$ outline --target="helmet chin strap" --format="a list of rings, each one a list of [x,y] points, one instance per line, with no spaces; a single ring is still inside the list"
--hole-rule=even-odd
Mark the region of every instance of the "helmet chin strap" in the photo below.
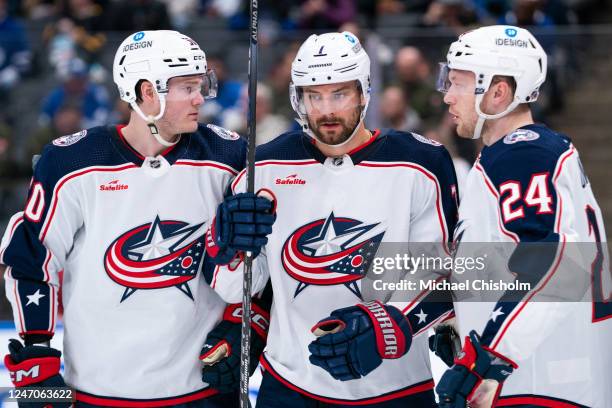
[[[483,113],[480,106],[484,96],[484,93],[477,95],[475,99],[475,110],[479,117],[476,124],[472,139],[479,139],[486,119],[497,119],[503,117],[511,112],[519,105],[520,101],[516,96],[510,105],[502,112],[497,114],[487,114]]]
[[[158,128],[155,122],[159,120],[163,115],[165,111],[166,102],[165,99],[165,95],[156,92],[160,101],[160,111],[156,116],[150,115],[145,115],[135,101],[130,103],[131,106],[137,113],[146,123],[151,133],[158,143],[165,147],[171,147],[177,144],[180,140],[180,134],[175,142],[171,142],[167,141],[160,136]]]

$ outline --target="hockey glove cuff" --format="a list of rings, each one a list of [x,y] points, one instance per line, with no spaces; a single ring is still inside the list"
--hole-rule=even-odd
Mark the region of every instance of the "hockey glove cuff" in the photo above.
[[[18,340],[10,339],[8,348],[9,352],[4,359],[4,363],[10,374],[11,380],[16,387],[66,387],[64,380],[60,374],[60,363],[61,351],[45,346],[36,345],[24,346]],[[32,408],[45,408],[49,407],[58,408],[66,408],[71,406],[72,404],[68,402],[30,402],[26,403],[19,403],[20,408],[22,406]]]
[[[226,307],[222,321],[208,334],[200,356],[205,365],[202,371],[202,380],[222,393],[231,392],[238,389],[240,381],[240,352],[242,309],[242,304],[233,304]],[[259,358],[265,346],[269,324],[269,313],[256,304],[252,302],[251,325],[251,339],[249,372],[252,376],[258,364]]]
[[[453,366],[443,374],[436,388],[440,401],[439,408],[465,408],[467,403],[479,402],[484,397],[479,395],[479,388],[485,380],[491,380],[486,384],[496,383],[494,389],[487,391],[491,405],[496,402],[504,382],[517,366],[514,362],[482,345],[478,336],[475,331],[471,331],[465,342],[462,352],[456,358]]]
[[[228,264],[242,251],[250,251],[255,258],[267,242],[267,235],[272,232],[272,226],[276,218],[273,201],[261,196],[250,193],[240,193],[233,196],[226,197],[224,201],[219,205],[215,217],[206,235],[206,242],[207,252],[216,264]]]
[[[356,379],[366,375],[379,366],[383,359],[398,359],[408,352],[412,341],[412,331],[409,321],[400,310],[390,305],[385,305],[377,301],[372,301],[333,311],[330,316],[318,322],[311,330],[318,338],[309,345],[311,363],[325,369],[335,378],[343,381]]]

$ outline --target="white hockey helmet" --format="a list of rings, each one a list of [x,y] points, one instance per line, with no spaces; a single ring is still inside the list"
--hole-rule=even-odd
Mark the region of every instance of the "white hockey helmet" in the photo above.
[[[163,115],[165,110],[165,96],[168,91],[168,80],[174,77],[202,74],[204,81],[204,97],[208,99],[216,97],[217,87],[217,80],[213,71],[208,70],[205,54],[196,42],[189,37],[176,31],[166,30],[142,31],[130,35],[121,43],[115,55],[113,66],[113,78],[118,88],[121,100],[129,103],[132,107],[149,125],[154,127],[153,122],[160,119]],[[160,112],[155,116],[146,116],[136,103],[137,99],[136,86],[140,80],[146,80],[153,84],[160,101]],[[163,140],[152,127],[152,133],[160,143],[167,146],[174,144]]]
[[[537,100],[540,87],[545,80],[547,69],[547,54],[536,39],[528,30],[518,27],[503,25],[493,25],[479,28],[462,34],[450,47],[446,63],[442,63],[438,80],[438,91],[447,92],[449,84],[448,77],[449,71],[454,69],[474,72],[476,83],[475,90],[476,98],[475,107],[480,120],[473,138],[478,138],[485,119],[496,119],[506,115],[516,108],[520,103],[530,103]],[[516,83],[516,88],[513,101],[503,112],[493,115],[486,114],[481,111],[480,106],[484,93],[489,89],[494,76],[506,76],[513,77]]]
[[[292,107],[299,117],[298,122],[306,133],[312,137],[317,138],[309,128],[307,117],[302,98],[301,87],[339,83],[353,81],[358,81],[365,101],[361,113],[360,119],[352,134],[343,144],[347,143],[354,135],[365,116],[370,99],[371,88],[370,83],[370,60],[355,34],[345,31],[341,33],[334,32],[317,35],[312,35],[301,45],[293,62],[291,71],[290,98]]]

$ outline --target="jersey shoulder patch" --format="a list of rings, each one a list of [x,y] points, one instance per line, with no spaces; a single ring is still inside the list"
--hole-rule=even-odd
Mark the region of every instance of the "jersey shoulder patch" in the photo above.
[[[85,129],[78,132],[72,134],[59,137],[53,140],[52,144],[56,146],[63,147],[69,146],[74,144],[85,137],[87,135],[88,131]]]
[[[206,126],[220,137],[227,140],[238,140],[240,137],[238,133],[213,124],[207,124]]]
[[[421,142],[427,144],[435,146],[441,146],[442,144],[434,140],[421,135],[416,133],[411,133],[411,134],[416,140]]]
[[[540,134],[534,131],[527,129],[519,129],[512,133],[505,136],[502,143],[509,144],[515,144],[513,143],[532,141],[538,139],[540,136]]]

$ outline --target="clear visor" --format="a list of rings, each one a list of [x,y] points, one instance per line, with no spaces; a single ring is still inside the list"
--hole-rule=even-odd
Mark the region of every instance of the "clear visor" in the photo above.
[[[439,63],[439,71],[435,89],[444,94],[451,93],[462,95],[472,95],[476,93],[475,80],[474,75],[471,71],[453,70],[449,68],[448,63]]]
[[[217,96],[218,82],[214,70],[209,69],[206,74],[199,76],[194,76],[192,80],[187,81],[176,84],[171,84],[166,95],[166,100],[172,101],[189,100],[199,95],[206,99],[212,99]]]
[[[326,86],[296,87],[297,111],[302,115],[324,115],[353,110],[362,105],[360,88],[351,82],[347,83],[342,83],[335,86]]]

